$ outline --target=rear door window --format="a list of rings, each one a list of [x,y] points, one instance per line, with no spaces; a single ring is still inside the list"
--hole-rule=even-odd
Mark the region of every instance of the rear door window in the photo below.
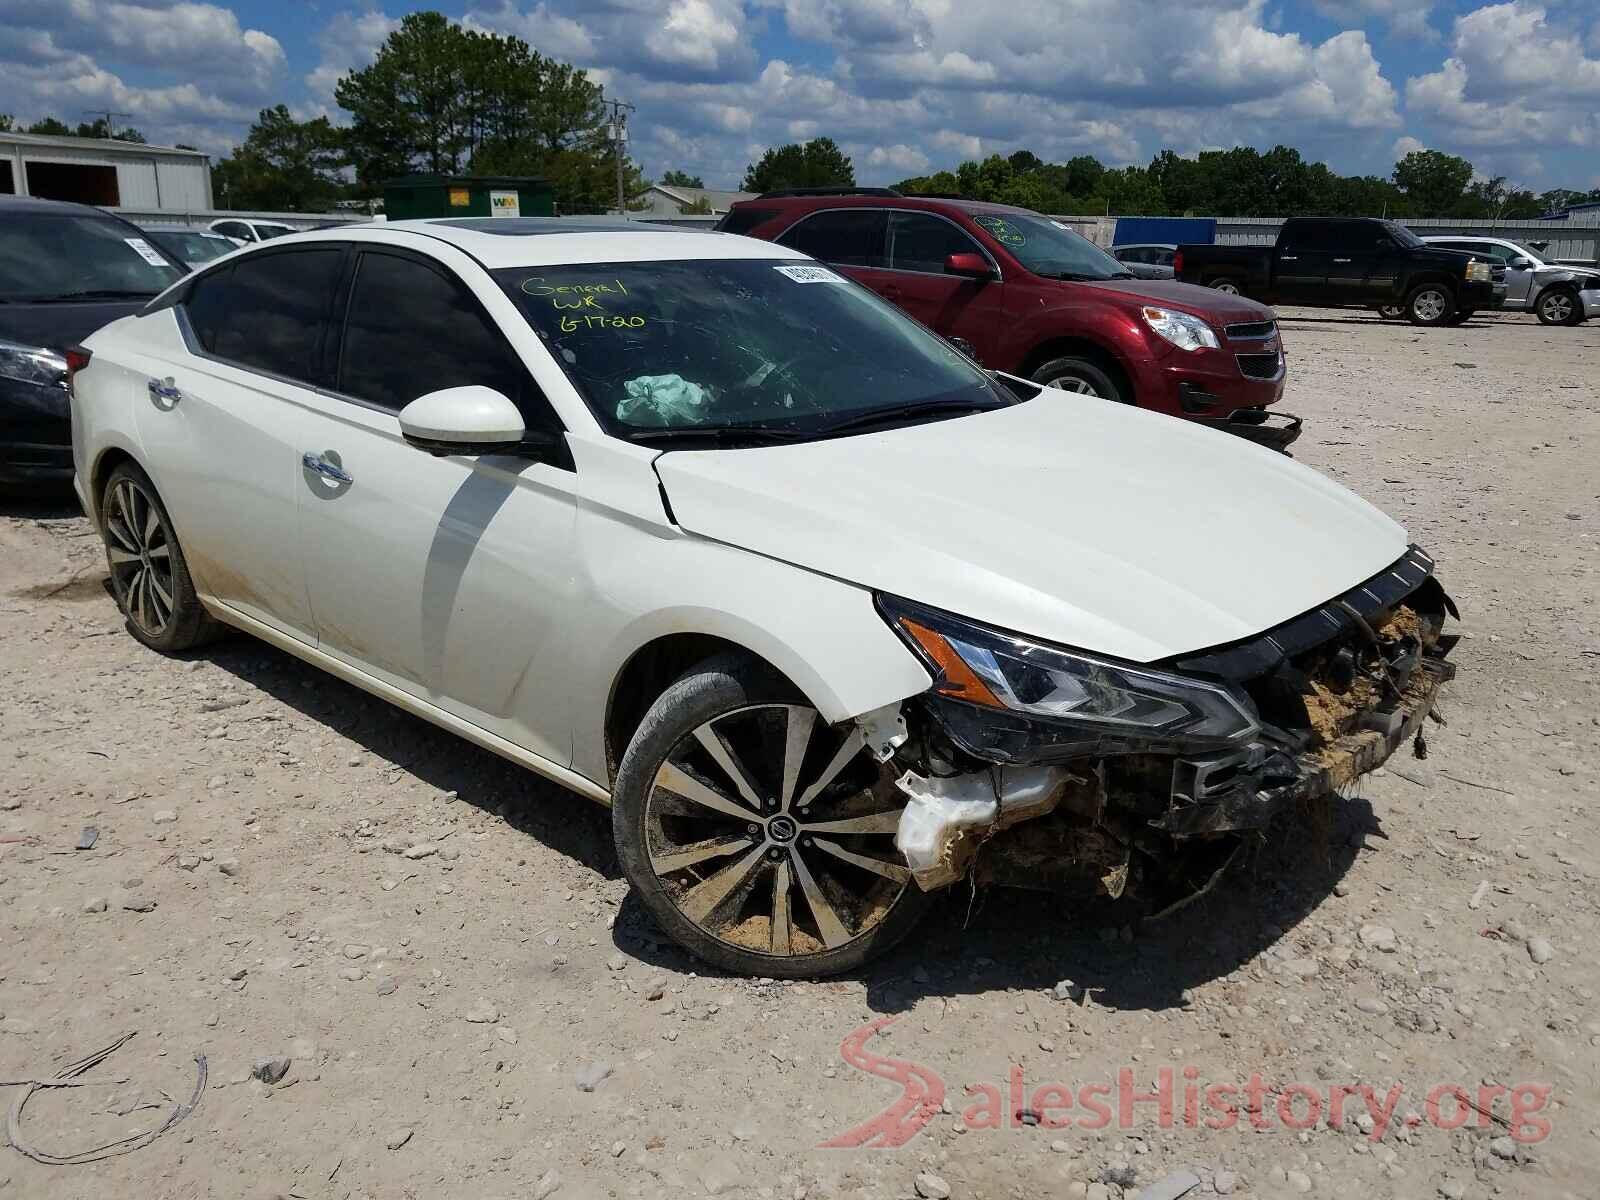
[[[248,255],[232,266],[196,280],[183,306],[195,336],[206,353],[237,365],[319,387],[328,381],[324,352],[330,330],[333,301],[344,256],[343,248],[332,247]]]
[[[945,270],[945,260],[950,255],[960,253],[983,254],[982,249],[971,237],[947,220],[927,213],[913,212],[897,212],[892,215],[890,224],[891,240],[890,265],[893,269],[943,274]]]
[[[1301,220],[1290,225],[1285,232],[1283,249],[1293,252],[1328,252],[1334,249],[1337,239],[1337,226],[1328,221]]]
[[[885,252],[887,213],[881,210],[824,210],[804,218],[778,238],[777,242],[824,261],[842,265],[880,268],[886,265]]]
[[[718,231],[743,235],[778,215],[780,210],[768,208],[738,207],[728,211],[716,227]]]
[[[349,300],[340,355],[338,391],[394,413],[422,395],[447,388],[477,384],[493,388],[517,403],[529,428],[560,430],[560,422],[538,391],[521,360],[466,286],[440,269],[409,257],[369,251],[361,255]]]

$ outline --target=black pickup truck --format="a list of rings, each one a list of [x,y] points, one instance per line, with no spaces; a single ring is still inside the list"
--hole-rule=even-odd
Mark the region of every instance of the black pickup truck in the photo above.
[[[1415,325],[1459,324],[1478,310],[1499,308],[1506,296],[1505,268],[1486,257],[1427,244],[1399,223],[1371,218],[1292,218],[1284,222],[1274,247],[1181,245],[1173,263],[1177,279],[1243,295],[1266,304],[1293,304],[1320,307],[1360,307],[1400,311]]]

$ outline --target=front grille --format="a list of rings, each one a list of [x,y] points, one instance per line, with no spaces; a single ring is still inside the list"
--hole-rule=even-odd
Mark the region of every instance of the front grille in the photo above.
[[[1225,332],[1230,340],[1263,340],[1273,336],[1277,328],[1274,321],[1242,323],[1225,326]]]
[[[1242,374],[1248,377],[1258,379],[1273,379],[1279,374],[1281,361],[1279,352],[1246,354],[1235,355]]]
[[[1507,268],[1503,265],[1496,265],[1491,267],[1491,278],[1493,283],[1504,283],[1507,275]]]

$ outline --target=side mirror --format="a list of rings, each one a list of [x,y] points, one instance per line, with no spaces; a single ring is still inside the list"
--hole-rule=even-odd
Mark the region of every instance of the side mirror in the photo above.
[[[1508,265],[1508,269],[1528,269],[1533,265],[1531,260],[1522,256],[1518,256],[1509,260]]]
[[[523,416],[511,400],[499,391],[482,385],[466,385],[427,393],[406,405],[399,414],[400,431],[408,443],[436,455],[469,455],[510,451],[520,446],[527,437]]]
[[[954,275],[983,280],[994,279],[994,271],[987,259],[981,254],[969,252],[951,254],[946,258],[944,268],[946,274]]]

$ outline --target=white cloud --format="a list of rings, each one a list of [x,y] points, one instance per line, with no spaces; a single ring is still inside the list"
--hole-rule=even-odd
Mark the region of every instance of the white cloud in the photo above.
[[[1600,58],[1587,56],[1578,33],[1552,22],[1544,6],[1517,2],[1485,6],[1456,19],[1449,56],[1437,71],[1407,79],[1406,90],[1408,114],[1429,120],[1448,143],[1461,148],[1528,154],[1537,148],[1600,146]]]
[[[1433,5],[1432,0],[1313,0],[1313,7],[1326,18],[1346,25],[1363,25],[1369,22],[1382,22],[1393,34],[1432,41],[1438,36],[1429,23]]]
[[[1407,135],[1396,139],[1392,147],[1392,154],[1397,161],[1414,152],[1420,152],[1428,148],[1423,142],[1412,136]]]
[[[317,66],[303,78],[312,103],[296,113],[302,118],[319,115],[338,115],[334,94],[336,84],[349,71],[369,66],[387,38],[399,25],[399,20],[388,16],[380,10],[369,10],[359,13],[341,12],[326,26],[318,37],[320,60]]]

